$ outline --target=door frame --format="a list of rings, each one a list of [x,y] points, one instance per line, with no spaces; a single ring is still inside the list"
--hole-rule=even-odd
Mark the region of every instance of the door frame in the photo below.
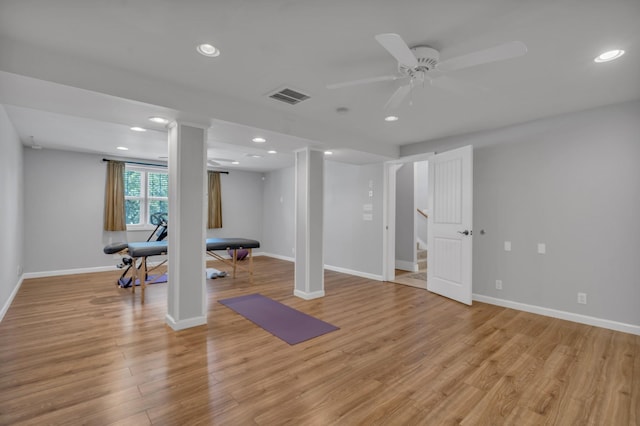
[[[418,161],[428,161],[436,152],[429,152],[398,158],[400,159],[388,161],[384,163],[383,185],[383,243],[383,267],[382,273],[383,281],[393,281],[395,278],[395,249],[396,227],[396,216],[395,212],[396,206],[396,174],[401,165]]]

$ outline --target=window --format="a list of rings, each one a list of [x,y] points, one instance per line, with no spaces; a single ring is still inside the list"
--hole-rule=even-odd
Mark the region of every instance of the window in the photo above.
[[[150,220],[151,215],[157,213],[168,213],[168,173],[151,169],[129,166],[127,165],[125,171],[125,213],[126,223],[128,227],[138,227],[153,226]]]

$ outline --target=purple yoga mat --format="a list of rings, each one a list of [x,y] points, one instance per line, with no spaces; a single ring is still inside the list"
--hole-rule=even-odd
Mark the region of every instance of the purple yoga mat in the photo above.
[[[252,294],[238,297],[220,300],[219,302],[243,316],[277,337],[292,345],[302,342],[338,329],[337,327],[296,310],[281,303],[259,294]]]

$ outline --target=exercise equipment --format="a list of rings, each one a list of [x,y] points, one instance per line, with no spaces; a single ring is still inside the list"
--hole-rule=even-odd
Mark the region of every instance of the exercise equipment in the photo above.
[[[208,255],[229,265],[233,268],[233,278],[235,278],[237,269],[248,271],[251,283],[253,278],[253,267],[252,248],[260,248],[260,243],[256,240],[241,238],[210,238],[205,240],[205,250]],[[104,252],[108,254],[116,252],[123,252],[126,248],[126,253],[131,259],[132,267],[128,269],[132,271],[131,282],[134,283],[138,280],[138,275],[141,275],[143,270],[145,279],[151,270],[147,268],[147,258],[152,256],[165,255],[168,253],[168,243],[165,239],[158,241],[135,242],[129,243],[118,243],[112,244],[104,248]],[[238,252],[246,249],[248,253],[249,267],[238,265]],[[141,302],[144,303],[144,296],[147,280],[140,278],[141,296]],[[217,251],[225,251],[233,253],[230,260],[216,253]],[[158,265],[154,269],[166,263],[166,259]],[[131,285],[132,292],[135,292],[135,285]],[[121,251],[111,251],[117,248],[121,248]]]
[[[117,268],[124,270],[116,284],[122,288],[127,288],[136,285],[140,285],[139,280],[135,280],[133,274],[127,278],[127,274],[131,271],[131,267],[139,270],[143,267],[142,263],[137,264],[129,252],[129,243],[117,242],[105,246],[103,250],[105,254],[118,254],[122,255],[121,263],[117,264]],[[150,223],[156,226],[145,242],[156,242],[165,240],[168,234],[168,214],[164,212],[155,213],[150,216]],[[166,282],[166,274],[162,274],[154,277],[149,277],[148,273],[165,263],[164,262],[149,270],[146,264],[146,258],[144,258],[145,280],[154,283]]]

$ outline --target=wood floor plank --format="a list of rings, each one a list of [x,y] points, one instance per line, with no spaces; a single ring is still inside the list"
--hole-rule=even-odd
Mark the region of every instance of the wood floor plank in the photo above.
[[[244,275],[207,281],[207,325],[176,332],[165,324],[167,284],[149,285],[144,306],[139,303],[140,294],[116,287],[117,271],[25,280],[0,326],[0,425],[26,424],[153,425],[199,424],[264,425],[396,424],[425,425],[471,424],[564,425],[574,424],[636,425],[640,423],[640,337],[480,303],[469,307],[417,288],[375,281],[326,270],[324,298],[307,301],[293,296],[293,263],[259,256],[254,259],[256,273],[252,282]],[[341,328],[292,347],[218,302],[223,299],[257,292]],[[225,269],[216,262],[208,266]]]

